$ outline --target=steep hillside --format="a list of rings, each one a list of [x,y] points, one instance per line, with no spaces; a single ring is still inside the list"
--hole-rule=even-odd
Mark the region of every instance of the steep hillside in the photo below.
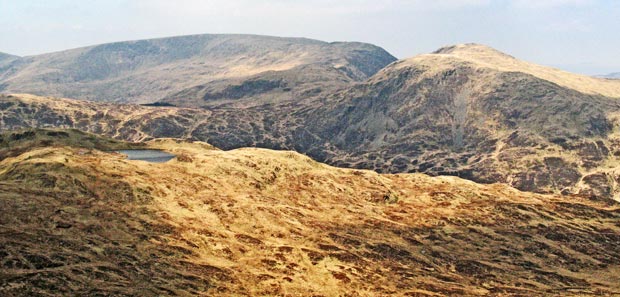
[[[620,150],[617,131],[620,102],[620,82],[583,77],[524,63],[489,48],[477,45],[463,45],[440,50],[434,54],[424,55],[392,64],[364,83],[327,98],[328,103],[305,116],[311,121],[306,125],[318,139],[329,139],[337,152],[326,158],[328,162],[345,166],[376,169],[387,172],[403,172],[420,171],[435,174],[457,175],[480,182],[504,182],[528,191],[593,194],[619,198],[620,190],[616,185],[619,177],[617,173]],[[563,79],[562,85],[554,83]]]
[[[373,172],[330,167],[293,152],[258,149],[215,150],[203,143],[188,143],[166,139],[149,142],[145,147],[165,149],[181,157],[161,165],[127,160],[119,154],[62,144],[62,136],[55,146],[37,148],[0,160],[0,295],[254,295],[353,296],[522,295],[533,296],[608,295],[619,294],[620,208],[576,197],[538,195],[522,192],[500,185],[479,185],[453,177],[430,177],[419,174],[381,175]],[[2,134],[4,139],[28,139],[27,131]],[[40,137],[64,131],[30,131]],[[66,130],[70,140],[82,137]]]
[[[352,85],[356,80],[343,73],[342,69],[335,68],[331,65],[300,65],[287,70],[277,71],[268,71],[247,77],[219,80],[192,87],[170,95],[156,103],[175,106],[198,107],[204,107],[209,108],[224,105],[228,107],[243,108],[260,105],[290,101],[299,101],[309,98],[327,94]]]
[[[24,58],[4,69],[0,66],[0,92],[22,92],[50,96],[67,97],[99,101],[132,102],[136,103],[153,102],[180,93],[184,95],[178,104],[202,106],[205,100],[202,88],[209,89],[212,81],[216,86],[242,84],[245,79],[262,73],[283,72],[278,84],[268,81],[262,89],[253,88],[252,93],[243,96],[251,96],[257,93],[280,92],[295,92],[300,82],[295,79],[296,75],[303,75],[304,67],[314,67],[319,70],[314,72],[321,84],[312,88],[341,88],[351,82],[367,78],[396,59],[380,48],[364,43],[332,43],[300,38],[287,38],[247,35],[194,35],[186,36],[105,44]],[[292,93],[286,98],[291,100],[296,93]],[[229,98],[237,99],[237,93]],[[327,77],[321,79],[323,71]],[[302,88],[312,89],[308,85]]]

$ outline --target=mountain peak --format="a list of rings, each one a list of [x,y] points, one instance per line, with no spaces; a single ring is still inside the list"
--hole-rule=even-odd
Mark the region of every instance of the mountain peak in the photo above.
[[[505,55],[507,55],[489,46],[483,44],[471,43],[464,43],[460,44],[445,46],[433,52],[433,54],[455,54],[468,52],[469,53],[491,53]]]
[[[444,55],[458,58],[478,63],[491,63],[495,65],[503,65],[518,62],[516,58],[487,45],[472,43],[467,43],[465,44],[460,44],[443,47],[431,53],[431,55]]]
[[[596,94],[611,97],[620,98],[620,81],[596,78],[578,74],[571,73],[558,69],[528,62],[519,59],[488,46],[474,43],[468,43],[443,47],[429,54],[425,54],[404,60],[394,64],[396,68],[422,66],[430,70],[430,74],[460,67],[470,67],[502,72],[518,72],[528,74],[547,81],[587,94]]]

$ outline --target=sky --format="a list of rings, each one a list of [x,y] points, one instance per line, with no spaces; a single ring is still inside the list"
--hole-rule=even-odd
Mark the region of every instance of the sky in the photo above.
[[[0,0],[0,52],[23,56],[43,53],[108,42],[205,33],[237,33],[312,38],[327,41],[361,41],[379,45],[400,59],[433,51],[443,46],[471,42],[485,44],[524,60],[583,74],[602,74],[620,71],[620,0],[336,0],[76,0]]]

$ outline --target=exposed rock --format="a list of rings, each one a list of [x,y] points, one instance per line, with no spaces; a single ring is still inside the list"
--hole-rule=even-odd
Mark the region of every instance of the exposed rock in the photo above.
[[[613,179],[604,173],[594,173],[583,177],[582,181],[584,188],[579,190],[579,194],[588,196],[593,197],[612,197],[614,193],[613,192]]]

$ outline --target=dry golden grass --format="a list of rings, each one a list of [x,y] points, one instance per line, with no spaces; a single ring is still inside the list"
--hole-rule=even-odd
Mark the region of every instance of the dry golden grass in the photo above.
[[[321,164],[295,152],[259,149],[217,150],[204,143],[188,143],[167,139],[148,142],[147,147],[167,150],[185,157],[160,164],[125,160],[122,155],[69,147],[39,148],[0,162],[0,211],[8,215],[0,219],[1,293],[16,294],[25,292],[67,294],[136,294],[138,287],[149,295],[358,296],[515,295],[582,295],[620,293],[619,264],[620,208],[576,197],[548,196],[520,192],[502,185],[480,185],[452,177],[430,177],[420,174],[382,175],[370,171],[341,169]],[[54,245],[59,235],[67,242],[64,247]]]

